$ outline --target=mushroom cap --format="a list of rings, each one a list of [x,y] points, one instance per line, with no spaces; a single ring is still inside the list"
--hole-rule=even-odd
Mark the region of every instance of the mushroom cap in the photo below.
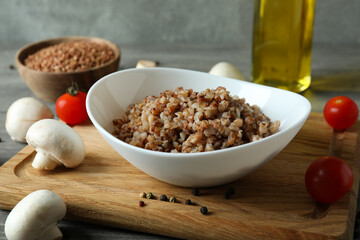
[[[226,62],[219,62],[212,67],[209,72],[211,74],[226,77],[235,79],[244,80],[245,79],[241,73],[235,66],[230,63]]]
[[[35,122],[41,119],[50,118],[50,119],[55,118],[48,106],[43,103],[37,99],[32,97],[24,97],[26,98],[21,98],[17,100],[11,104],[7,111],[5,127],[12,140],[21,142],[25,142],[25,137],[28,130],[31,125]]]
[[[84,143],[79,134],[66,124],[60,121],[53,119],[44,119],[38,121],[31,126],[28,131],[26,135],[26,140],[28,144],[36,148],[37,152],[41,151],[46,153],[66,167],[71,168],[78,166],[83,160],[85,156],[85,147]]]
[[[66,210],[66,206],[62,198],[57,194],[48,190],[39,190],[29,194],[18,203],[13,209],[8,216],[5,223],[5,235],[10,240],[22,240],[26,239],[30,240],[39,238],[42,234],[65,216]]]

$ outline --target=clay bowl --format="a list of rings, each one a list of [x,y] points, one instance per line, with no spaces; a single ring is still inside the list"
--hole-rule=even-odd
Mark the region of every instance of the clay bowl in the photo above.
[[[55,102],[59,96],[65,93],[67,88],[71,86],[72,81],[76,81],[80,90],[87,92],[92,85],[99,79],[108,74],[118,70],[120,59],[120,50],[115,44],[104,39],[92,37],[81,37],[76,36],[72,37],[66,37],[50,39],[34,43],[26,46],[22,48],[17,52],[15,61],[18,71],[22,78],[35,96],[43,100],[51,102]],[[77,40],[84,40],[108,45],[115,52],[115,57],[110,61],[103,65],[82,71],[66,72],[45,72],[32,69],[24,65],[24,62],[27,57],[41,49],[64,42],[73,41]]]

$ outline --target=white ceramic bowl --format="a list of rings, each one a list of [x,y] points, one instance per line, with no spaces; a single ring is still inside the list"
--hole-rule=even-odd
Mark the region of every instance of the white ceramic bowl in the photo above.
[[[171,184],[188,187],[206,187],[220,185],[234,181],[254,171],[274,157],[289,143],[301,128],[309,115],[311,108],[309,101],[300,95],[292,92],[251,83],[217,76],[206,73],[188,70],[165,68],[144,68],[140,69],[132,69],[115,72],[104,77],[94,84],[88,92],[86,103],[88,114],[94,125],[107,142],[123,157],[140,170],[158,179]],[[133,146],[122,141],[111,135],[113,119],[118,118],[124,114],[129,104],[136,103],[148,95],[158,96],[160,92],[168,89],[173,90],[181,85],[185,89],[191,88],[196,91],[201,91],[207,88],[213,89],[223,85],[233,95],[244,97],[248,103],[258,105],[264,113],[270,117],[272,121],[281,120],[281,125],[278,133],[258,141],[226,149],[197,153],[167,153],[148,150]]]

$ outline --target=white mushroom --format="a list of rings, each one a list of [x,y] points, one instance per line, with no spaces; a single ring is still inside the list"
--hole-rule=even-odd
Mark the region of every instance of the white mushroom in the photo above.
[[[85,146],[83,141],[77,132],[76,132],[70,127],[64,123],[53,119],[43,119],[33,124],[29,129],[26,136],[26,141],[36,149],[37,153],[32,164],[34,168],[50,170],[54,169],[58,165],[62,164],[66,167],[73,168],[79,165],[83,160],[85,156]]]
[[[235,66],[230,63],[226,62],[219,62],[213,66],[209,72],[211,74],[225,77],[237,79],[241,80],[245,80],[245,79],[241,73]]]
[[[34,98],[30,97],[27,97],[16,100],[14,103],[12,103],[7,112],[6,119],[5,127],[12,140],[21,142],[25,142],[25,138],[27,131],[32,124],[37,121],[43,119],[48,118],[52,119],[54,116],[49,108],[44,104],[40,101]]]
[[[57,225],[58,221],[65,217],[66,210],[66,206],[62,198],[57,194],[48,190],[39,190],[29,194],[18,203],[13,209],[8,216],[5,223],[5,234],[8,240],[34,240],[32,239],[47,240],[62,239],[62,234]]]

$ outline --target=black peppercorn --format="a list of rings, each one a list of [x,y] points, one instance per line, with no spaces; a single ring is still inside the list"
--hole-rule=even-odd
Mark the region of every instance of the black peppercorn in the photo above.
[[[201,214],[205,215],[209,212],[208,211],[207,207],[203,206],[202,206],[200,210]]]
[[[142,207],[145,205],[144,201],[139,201],[139,206]]]
[[[172,203],[175,203],[176,202],[176,198],[174,197],[172,197],[168,200]]]
[[[191,205],[192,203],[190,199],[186,199],[188,200],[185,200],[185,204],[187,205]]]
[[[200,192],[199,194],[199,189],[198,188],[194,188],[193,190],[192,188],[192,194],[195,196],[199,196]]]
[[[231,197],[231,193],[228,191],[226,191],[224,195],[225,199],[229,199]]]
[[[234,188],[230,187],[232,188],[228,188],[225,193],[224,195],[225,199],[229,199],[235,192]]]
[[[168,201],[168,199],[166,195],[161,195],[160,197],[160,201]]]

